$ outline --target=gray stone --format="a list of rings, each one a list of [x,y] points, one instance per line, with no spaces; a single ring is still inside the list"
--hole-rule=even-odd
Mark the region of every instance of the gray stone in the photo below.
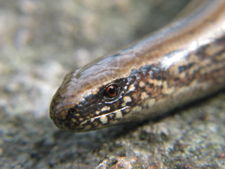
[[[97,57],[106,55],[141,38],[148,33],[161,27],[170,21],[176,16],[179,10],[185,5],[185,1],[176,0],[169,2],[161,0],[152,2],[145,0],[141,1],[115,0],[91,0],[73,1],[67,0],[59,1],[41,0],[37,1],[29,0],[0,0],[0,114],[0,168],[15,168],[20,169],[27,168],[96,168],[100,169],[107,168],[212,168],[223,168],[225,163],[225,95],[224,91],[213,96],[173,111],[162,118],[140,124],[129,124],[86,133],[73,133],[57,129],[49,118],[48,109],[51,98],[66,72],[84,65]]]

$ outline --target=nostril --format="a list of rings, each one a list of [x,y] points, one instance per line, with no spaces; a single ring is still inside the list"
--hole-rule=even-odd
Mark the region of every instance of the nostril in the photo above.
[[[53,121],[57,127],[63,129],[67,129],[68,123],[67,125],[68,121],[68,119],[67,121],[69,113],[68,109],[60,110],[55,109],[51,109],[50,111],[51,117]]]
[[[68,111],[67,115],[67,119],[73,118],[75,113],[75,109],[74,108],[70,108]]]

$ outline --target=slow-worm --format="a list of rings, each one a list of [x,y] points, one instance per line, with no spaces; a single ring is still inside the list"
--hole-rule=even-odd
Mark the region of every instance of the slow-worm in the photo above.
[[[129,48],[119,51],[113,55],[100,59],[78,70],[72,72],[66,75],[62,84],[54,96],[50,108],[50,116],[55,123],[59,128],[77,131],[87,131],[132,121],[142,120],[157,116],[174,108],[210,94],[221,89],[225,86],[225,0],[205,0],[200,3],[198,7],[186,15],[137,43]]]

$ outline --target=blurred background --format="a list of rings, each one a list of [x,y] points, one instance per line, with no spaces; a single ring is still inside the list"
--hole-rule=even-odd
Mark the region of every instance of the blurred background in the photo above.
[[[29,111],[37,115],[44,115],[48,110],[49,98],[59,85],[65,73],[88,63],[93,59],[100,56],[108,55],[112,52],[126,46],[135,40],[142,38],[148,33],[158,28],[167,23],[185,6],[186,2],[178,3],[180,0],[175,0],[167,4],[161,0],[151,3],[147,0],[138,1],[132,0],[61,0],[54,2],[47,0],[20,0],[16,1],[12,0],[0,0],[0,71],[2,79],[1,82],[1,88],[5,90],[1,92],[2,99],[0,103],[3,107],[7,104],[6,108],[10,113],[17,114],[25,113]]]
[[[188,109],[188,113],[181,113],[176,116],[153,125],[149,123],[127,133],[122,127],[80,134],[76,134],[58,130],[52,123],[49,117],[48,110],[51,98],[67,72],[82,66],[94,59],[101,56],[106,56],[124,47],[169,23],[190,0],[175,0],[171,1],[157,0],[63,0],[54,1],[50,0],[0,0],[0,168],[106,168],[112,166],[125,165],[139,168],[156,167],[166,167],[173,168],[177,166],[189,168],[199,166],[219,167],[223,164],[225,150],[224,141],[225,134],[224,123],[225,116],[220,112],[225,110],[223,103],[225,96],[221,94],[214,99],[206,101],[202,106],[198,106]],[[205,110],[210,110],[209,115],[205,116]],[[202,143],[202,150],[195,142]],[[194,118],[198,121],[190,125]],[[188,152],[182,158],[182,152]],[[189,140],[195,138],[192,144]],[[170,130],[165,126],[171,126]],[[201,136],[201,132],[206,132]]]

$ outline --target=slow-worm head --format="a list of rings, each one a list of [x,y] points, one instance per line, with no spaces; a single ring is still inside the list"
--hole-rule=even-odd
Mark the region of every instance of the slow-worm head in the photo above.
[[[182,18],[134,45],[113,55],[98,60],[78,70],[72,72],[66,75],[62,84],[54,96],[50,108],[50,116],[59,128],[77,131],[86,131],[137,120],[142,120],[169,110],[173,108],[189,102],[207,95],[224,87],[225,83],[225,1],[219,0],[212,1],[206,0],[194,11],[189,16]]]

